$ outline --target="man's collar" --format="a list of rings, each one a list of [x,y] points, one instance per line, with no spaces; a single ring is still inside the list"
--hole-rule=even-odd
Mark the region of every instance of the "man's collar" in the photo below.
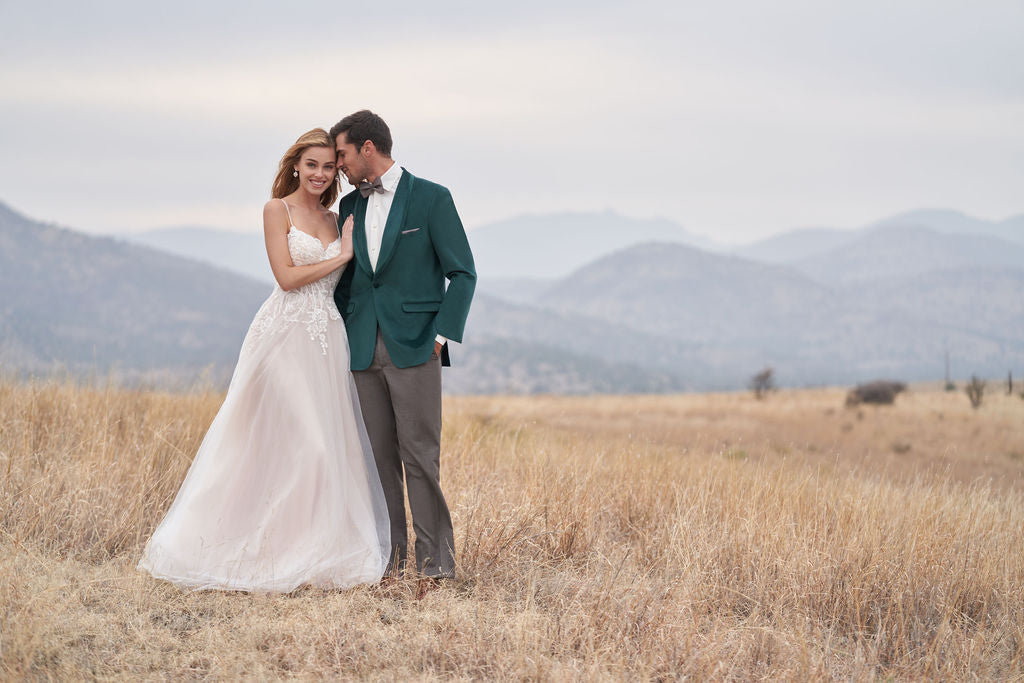
[[[394,162],[393,162],[390,168],[381,175],[380,178],[381,183],[385,190],[389,192],[395,192],[402,175],[402,169],[400,165]]]

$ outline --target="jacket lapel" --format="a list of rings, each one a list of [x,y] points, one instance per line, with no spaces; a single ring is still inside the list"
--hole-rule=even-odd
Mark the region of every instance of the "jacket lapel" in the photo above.
[[[415,178],[403,167],[403,173],[395,193],[383,234],[376,270],[379,273],[386,267],[393,253],[401,228],[404,224],[407,209]],[[366,202],[362,200],[364,215]]]
[[[369,260],[365,226],[365,216],[367,204],[367,200],[361,197],[357,197],[354,203],[353,218],[354,216],[353,235],[353,250],[357,262],[370,276],[374,272]]]

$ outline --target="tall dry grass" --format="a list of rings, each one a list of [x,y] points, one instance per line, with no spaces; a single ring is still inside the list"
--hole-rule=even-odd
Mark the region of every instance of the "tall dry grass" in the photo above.
[[[538,678],[542,679],[973,678],[1024,678],[1024,498],[1015,484],[1024,469],[1024,401],[994,401],[976,412],[958,407],[963,397],[938,394],[914,396],[885,412],[843,412],[841,392],[786,392],[762,403],[743,395],[567,398],[459,398],[447,400],[442,470],[456,526],[459,579],[418,602],[407,589],[386,595],[366,587],[338,593],[307,589],[285,596],[184,592],[133,570],[143,544],[169,504],[222,397],[212,393],[181,395],[81,388],[61,383],[25,385],[0,384],[0,675],[5,678]]]

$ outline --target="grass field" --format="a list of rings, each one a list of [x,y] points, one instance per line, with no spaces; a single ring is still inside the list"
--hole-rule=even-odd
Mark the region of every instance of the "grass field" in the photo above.
[[[339,593],[306,588],[285,596],[185,592],[135,571],[141,548],[171,500],[223,396],[208,391],[182,395],[0,382],[0,679],[214,678],[759,679],[1024,679],[1024,399],[993,394],[975,411],[962,393],[914,390],[889,407],[844,409],[840,390],[781,391],[760,402],[747,394],[622,397],[458,397],[446,399],[442,475],[456,527],[459,579],[419,601],[412,599],[412,583],[386,596],[367,586]]]

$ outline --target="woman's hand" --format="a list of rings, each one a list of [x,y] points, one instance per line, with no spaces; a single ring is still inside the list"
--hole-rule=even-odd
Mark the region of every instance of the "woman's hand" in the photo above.
[[[352,260],[354,254],[353,241],[353,235],[354,219],[351,213],[346,218],[342,226],[341,233],[340,251],[339,256],[343,264]]]
[[[347,219],[341,229],[339,255],[327,258],[320,262],[303,265],[295,265],[291,257],[288,242],[288,234],[290,224],[284,203],[276,198],[267,202],[264,208],[264,229],[267,252],[273,274],[282,291],[290,291],[302,287],[346,266],[353,256],[352,235],[354,221],[350,215]]]

